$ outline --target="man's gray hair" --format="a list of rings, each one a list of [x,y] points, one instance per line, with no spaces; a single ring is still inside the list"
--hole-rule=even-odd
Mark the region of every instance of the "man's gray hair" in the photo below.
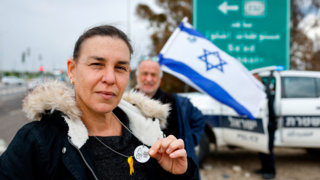
[[[136,77],[140,76],[139,75],[139,68],[140,66],[143,61],[151,61],[155,62],[159,65],[160,69],[159,67],[160,71],[159,74],[161,79],[163,76],[163,72],[159,63],[160,62],[153,61],[152,59],[148,59],[146,60],[141,60],[138,65],[135,73]]]

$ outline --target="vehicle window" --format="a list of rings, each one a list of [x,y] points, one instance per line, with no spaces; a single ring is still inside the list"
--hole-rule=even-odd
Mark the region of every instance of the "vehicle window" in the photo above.
[[[276,86],[275,77],[271,77],[271,80],[269,84],[269,88],[272,94],[275,90],[276,88]],[[262,83],[266,86],[268,83],[269,79],[268,75],[267,77],[261,77]]]
[[[305,77],[282,77],[281,81],[282,81],[283,88],[282,89],[282,97],[285,98],[312,98],[317,97],[316,79],[315,78]]]
[[[317,96],[320,97],[320,78],[316,78],[316,86],[317,92]]]

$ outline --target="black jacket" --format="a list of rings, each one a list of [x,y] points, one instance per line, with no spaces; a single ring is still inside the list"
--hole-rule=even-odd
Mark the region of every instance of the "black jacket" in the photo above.
[[[41,85],[29,94],[24,101],[24,109],[29,119],[40,120],[28,123],[19,130],[7,149],[0,157],[0,179],[93,179],[98,179],[91,151],[90,146],[87,142],[88,134],[86,129],[79,117],[79,111],[75,106],[73,90],[61,83],[55,82]],[[138,139],[146,145],[151,146],[162,134],[159,124],[166,125],[163,121],[166,117],[167,106],[163,106],[157,102],[141,98],[143,95],[135,94],[129,94],[121,102],[118,107],[127,115],[130,122],[129,127]],[[195,169],[195,165],[192,160],[188,159],[188,170],[184,175],[174,176],[164,171],[154,159],[150,159],[147,163],[149,163],[145,170],[151,179],[193,179]],[[140,108],[147,100],[153,111],[147,108]],[[45,103],[39,100],[46,99]],[[154,111],[157,107],[159,111]],[[139,129],[135,129],[138,125]]]

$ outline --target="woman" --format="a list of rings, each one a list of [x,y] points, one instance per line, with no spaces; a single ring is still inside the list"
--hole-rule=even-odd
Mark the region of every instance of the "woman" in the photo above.
[[[194,172],[194,163],[188,159],[183,142],[171,135],[164,139],[160,125],[165,126],[165,120],[168,113],[168,107],[138,94],[130,93],[123,97],[124,92],[129,80],[130,68],[130,59],[132,52],[132,48],[127,37],[123,32],[112,26],[99,26],[90,29],[79,37],[74,49],[73,58],[67,61],[68,73],[73,89],[60,82],[53,82],[40,85],[25,98],[23,109],[30,120],[37,120],[26,125],[20,129],[6,151],[0,156],[0,179],[172,179],[191,179]],[[150,150],[146,146],[151,146]]]

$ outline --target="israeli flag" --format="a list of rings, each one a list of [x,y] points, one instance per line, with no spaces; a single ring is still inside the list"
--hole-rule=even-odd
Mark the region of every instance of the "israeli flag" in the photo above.
[[[189,23],[183,21],[174,32],[164,46],[159,55],[159,62],[163,70],[177,77],[186,83],[200,91],[208,94],[222,103],[232,108],[240,115],[244,115],[252,119],[259,114],[259,109],[263,103],[265,98],[264,88],[262,84],[257,80],[253,76],[242,64],[216,46],[203,35],[195,30]]]

